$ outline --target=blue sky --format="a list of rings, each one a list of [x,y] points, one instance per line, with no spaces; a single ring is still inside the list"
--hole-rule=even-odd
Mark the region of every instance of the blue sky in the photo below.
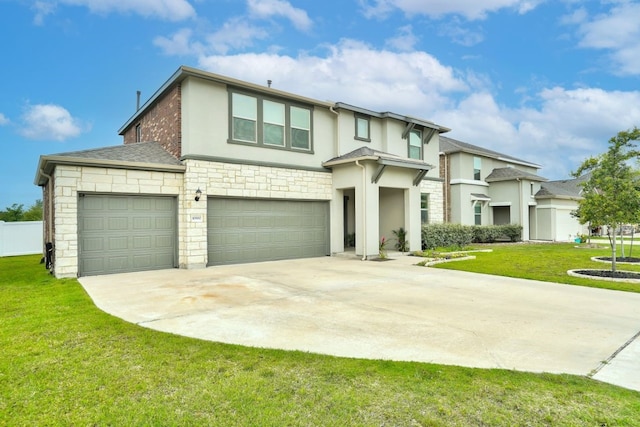
[[[585,157],[605,151],[608,139],[621,130],[640,125],[640,2],[617,0],[595,1],[561,0],[61,0],[0,0],[0,20],[2,64],[0,71],[0,141],[4,154],[0,159],[0,210],[17,202],[29,207],[42,193],[33,183],[39,155],[121,144],[117,129],[134,113],[137,89],[145,101],[182,64],[261,84],[271,79],[275,88],[323,100],[340,101],[378,111],[390,111],[430,120],[452,129],[448,136],[541,164],[540,176],[563,180]]]

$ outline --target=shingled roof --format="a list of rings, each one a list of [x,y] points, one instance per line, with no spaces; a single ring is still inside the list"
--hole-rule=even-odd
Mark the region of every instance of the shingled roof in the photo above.
[[[518,179],[526,179],[532,181],[537,181],[542,182],[547,181],[547,179],[538,175],[524,171],[511,167],[507,167],[503,168],[497,168],[492,171],[485,179],[486,182],[508,181]]]
[[[401,157],[390,153],[376,150],[364,146],[346,154],[331,159],[323,163],[326,168],[338,164],[348,163],[355,160],[361,160],[365,159],[372,160],[397,163],[397,165],[416,169],[433,169],[434,166],[420,160]]]
[[[36,185],[44,185],[47,181],[47,177],[53,170],[56,164],[61,164],[84,166],[105,167],[125,169],[182,172],[186,169],[183,163],[164,150],[161,145],[155,142],[146,142],[105,147],[40,156],[38,168],[35,181]]]
[[[441,152],[446,154],[459,152],[463,152],[496,159],[540,169],[542,167],[537,164],[524,160],[505,154],[490,150],[477,146],[440,135],[439,140],[439,148]]]
[[[535,194],[535,198],[569,198],[573,199],[578,198],[582,198],[581,192],[582,190],[581,183],[588,179],[590,175],[584,175],[575,179],[552,181],[548,181],[541,185],[541,189]]]

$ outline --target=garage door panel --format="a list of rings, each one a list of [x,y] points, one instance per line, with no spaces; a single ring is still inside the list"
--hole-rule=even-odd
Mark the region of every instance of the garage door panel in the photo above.
[[[109,251],[126,250],[128,246],[128,237],[126,236],[121,236],[117,237],[108,237],[107,239],[108,243],[107,248]]]
[[[129,208],[128,198],[124,197],[110,197],[107,204],[108,210],[113,211],[127,211]]]
[[[110,231],[118,231],[127,230],[129,227],[129,221],[127,217],[115,217],[111,218],[108,218],[107,225],[107,230]]]
[[[175,268],[177,261],[176,202],[174,197],[93,195],[82,195],[79,201],[79,274],[84,275],[93,275],[167,268]]]
[[[141,217],[133,218],[132,227],[133,225],[133,230],[149,230],[153,228],[152,225],[154,222],[152,217],[150,217],[144,216],[146,217]]]
[[[215,265],[328,255],[328,201],[291,201],[256,199],[209,198],[208,203],[208,247],[209,265]]]
[[[151,249],[152,245],[152,238],[149,236],[132,236],[132,240],[133,248],[136,249]]]

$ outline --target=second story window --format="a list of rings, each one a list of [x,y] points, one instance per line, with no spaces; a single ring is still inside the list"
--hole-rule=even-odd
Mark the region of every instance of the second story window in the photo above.
[[[136,142],[141,142],[142,140],[142,132],[141,125],[142,124],[138,123],[135,128]]]
[[[409,140],[408,157],[414,159],[422,160],[422,134],[421,130],[412,129],[409,135]]]
[[[478,181],[481,180],[481,158],[479,157],[475,157],[473,158],[474,164],[474,177],[473,179]]]
[[[284,146],[285,142],[285,108],[284,104],[274,102],[266,100],[263,103],[263,110],[264,122],[263,127],[264,139],[264,143],[271,145]]]
[[[257,105],[257,98],[240,94],[234,93],[232,97],[232,113],[233,117],[232,130],[232,139],[240,141],[253,142],[257,142],[257,118],[258,114]]]
[[[369,117],[360,115],[355,115],[355,139],[367,141],[370,141],[370,122]]]
[[[311,148],[311,119],[310,110],[303,108],[291,106],[291,148],[310,150]]]
[[[257,96],[235,92],[231,92],[230,99],[231,106],[230,131],[230,142],[243,143],[249,143],[265,147],[282,148],[308,151],[312,151],[312,124],[311,109],[301,106],[293,105],[288,102],[267,99]]]

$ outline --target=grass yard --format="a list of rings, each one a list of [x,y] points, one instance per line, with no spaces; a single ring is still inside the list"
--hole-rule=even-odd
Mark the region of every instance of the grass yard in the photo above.
[[[473,252],[476,259],[437,264],[435,268],[440,268],[488,274],[500,276],[514,277],[567,284],[633,292],[640,292],[640,284],[604,281],[584,278],[570,277],[566,272],[571,269],[611,269],[610,264],[592,261],[590,257],[599,256],[611,256],[611,249],[590,249],[582,247],[576,248],[576,243],[517,243],[519,244],[487,245],[481,247],[493,249],[491,253]],[[640,265],[623,264],[619,263],[616,270],[640,271]],[[640,246],[634,249],[633,256],[640,256]],[[608,242],[602,241],[601,245],[608,245]]]
[[[0,426],[108,426],[170,426],[179,425],[266,426],[640,426],[640,393],[577,376],[523,373],[503,370],[484,370],[429,364],[346,359],[295,352],[265,350],[201,341],[149,330],[120,320],[98,310],[75,279],[57,280],[48,275],[36,256],[0,258]]]

